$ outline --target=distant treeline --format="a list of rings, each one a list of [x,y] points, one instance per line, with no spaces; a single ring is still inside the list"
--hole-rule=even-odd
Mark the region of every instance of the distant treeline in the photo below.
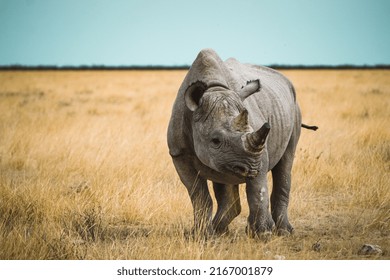
[[[76,66],[67,66],[45,65],[32,66],[18,65],[6,65],[4,66],[0,65],[0,71],[9,70],[9,71],[20,70],[27,70],[25,71],[35,70],[39,71],[40,70],[69,70],[73,71],[82,70],[187,70],[191,67],[189,65],[169,66],[154,65],[140,66],[116,66],[94,65],[90,66],[86,65]],[[390,69],[390,64],[368,65],[351,65],[347,64],[343,65],[287,65],[274,64],[266,66],[274,69],[287,70],[299,69],[300,70],[322,70],[320,69],[348,70],[357,69],[355,70],[374,69]]]
[[[158,65],[154,66],[116,66],[96,65],[88,66],[90,65],[72,66],[67,66],[45,65],[32,66],[16,65],[0,66],[0,70],[70,70],[74,71],[81,70],[188,70],[190,66],[185,65],[175,66],[162,66]]]

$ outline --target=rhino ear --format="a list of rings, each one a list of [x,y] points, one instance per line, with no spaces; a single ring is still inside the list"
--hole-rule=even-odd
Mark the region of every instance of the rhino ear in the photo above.
[[[248,81],[246,85],[247,86],[242,87],[242,88],[238,93],[241,98],[242,102],[243,101],[249,96],[256,92],[258,92],[261,88],[260,80],[258,79],[256,80]]]
[[[187,89],[184,94],[186,106],[192,111],[195,111],[199,106],[199,104],[200,100],[207,88],[207,86],[204,82],[200,81],[197,81],[189,86]]]

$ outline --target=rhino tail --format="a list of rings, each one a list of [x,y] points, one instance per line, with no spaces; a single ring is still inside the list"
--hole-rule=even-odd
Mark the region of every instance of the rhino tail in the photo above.
[[[316,131],[318,128],[318,126],[313,126],[307,125],[302,123],[301,126],[303,128],[312,130]]]

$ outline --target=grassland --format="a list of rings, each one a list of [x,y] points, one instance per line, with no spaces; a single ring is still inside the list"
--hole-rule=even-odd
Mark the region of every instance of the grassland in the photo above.
[[[301,71],[289,70],[283,72],[295,83],[304,121],[321,127],[317,132],[303,130],[297,151],[293,175],[290,217],[296,231],[291,237],[273,237],[268,243],[248,238],[244,231],[248,210],[243,185],[241,189],[243,212],[233,221],[228,235],[199,242],[189,239],[186,234],[192,226],[192,210],[189,198],[174,169],[166,146],[166,131],[173,101],[186,71],[84,71],[0,72],[0,259],[390,259],[390,128],[390,70]],[[379,245],[384,253],[377,255],[358,255],[359,249],[366,243]]]

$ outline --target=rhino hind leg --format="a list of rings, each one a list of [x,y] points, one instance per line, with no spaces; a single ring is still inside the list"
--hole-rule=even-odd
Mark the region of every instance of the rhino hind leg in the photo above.
[[[289,198],[291,186],[291,173],[295,151],[298,140],[300,133],[300,128],[296,128],[293,133],[286,150],[284,154],[276,166],[272,170],[272,175],[273,187],[271,197],[271,211],[272,217],[275,223],[278,236],[279,235],[288,235],[294,232],[293,226],[290,223],[288,217],[288,210]]]
[[[195,237],[199,237],[206,236],[212,233],[212,224],[211,220],[212,216],[212,200],[208,189],[207,180],[201,177],[195,168],[191,167],[187,162],[185,156],[181,156],[173,158],[174,165],[180,178],[182,182],[186,187],[190,197],[193,208],[194,218],[194,226],[193,233]]]
[[[218,183],[213,182],[213,187],[218,206],[216,214],[213,220],[213,226],[215,234],[223,234],[228,232],[228,226],[232,221],[236,217],[241,213],[241,207],[239,193],[239,189],[238,185],[226,185]]]
[[[273,183],[273,190],[271,196],[271,211],[272,217],[275,223],[278,236],[279,235],[288,235],[293,233],[293,227],[290,223],[288,217],[287,208],[288,210],[289,197],[291,182],[291,174],[284,174],[280,171],[272,171]]]

